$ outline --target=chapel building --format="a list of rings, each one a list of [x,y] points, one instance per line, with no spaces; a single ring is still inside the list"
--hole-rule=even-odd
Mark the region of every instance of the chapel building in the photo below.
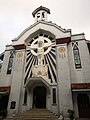
[[[50,14],[50,10],[45,7],[41,6],[34,10],[32,14],[35,21],[32,25],[23,31],[17,38],[13,39],[11,45],[6,45],[6,48],[4,52],[0,54],[1,61],[4,61],[0,65],[0,110],[7,109],[9,117],[13,114],[15,109],[16,113],[27,111],[27,110],[37,108],[41,108],[39,109],[45,108],[58,115],[62,114],[66,119],[68,116],[68,110],[75,110],[75,118],[81,118],[90,117],[90,41],[86,40],[84,33],[76,34],[72,34],[71,29],[67,29],[67,30],[62,28],[56,24],[48,20],[48,14]]]

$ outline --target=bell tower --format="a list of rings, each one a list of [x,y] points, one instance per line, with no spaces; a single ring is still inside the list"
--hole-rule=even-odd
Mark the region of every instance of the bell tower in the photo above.
[[[41,6],[39,7],[32,12],[33,17],[35,18],[35,22],[42,21],[47,21],[47,14],[50,14],[50,10],[48,8]]]

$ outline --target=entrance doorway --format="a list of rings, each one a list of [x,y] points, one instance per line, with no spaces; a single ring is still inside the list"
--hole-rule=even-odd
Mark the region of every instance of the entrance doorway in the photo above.
[[[33,93],[33,108],[46,108],[46,88],[43,86],[38,86],[34,88]]]
[[[0,95],[0,111],[3,110],[7,110],[8,101],[9,97],[9,94],[4,94]]]
[[[78,104],[79,117],[82,118],[90,118],[90,103],[89,96],[85,93],[82,93],[78,94],[77,100]]]

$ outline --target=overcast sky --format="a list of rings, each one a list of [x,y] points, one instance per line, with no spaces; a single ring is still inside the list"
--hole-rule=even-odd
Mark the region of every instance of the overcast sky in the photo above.
[[[90,0],[0,0],[0,53],[4,51],[5,49],[5,45],[10,44],[11,44],[11,40],[17,37],[21,32],[35,22],[32,16],[32,12],[38,7],[41,6],[41,5],[50,9],[51,13],[48,18],[48,21],[53,21],[51,22],[55,23],[63,28],[68,29],[72,29],[72,34],[81,33],[85,32],[85,36],[87,40],[90,40]]]

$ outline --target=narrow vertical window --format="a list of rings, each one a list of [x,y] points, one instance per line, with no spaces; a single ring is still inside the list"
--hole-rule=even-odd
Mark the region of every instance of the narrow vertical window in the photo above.
[[[13,64],[13,60],[14,56],[12,52],[9,58],[9,61],[7,70],[7,74],[11,74]]]
[[[45,12],[42,12],[42,18],[45,18]]]
[[[55,88],[51,89],[54,91],[52,91],[53,93],[53,104],[56,104],[56,89]]]
[[[89,54],[90,52],[90,43],[87,43]]]
[[[73,52],[74,56],[75,67],[76,69],[81,68],[81,63],[80,59],[79,50],[76,44],[75,44],[73,48]]]
[[[37,18],[40,18],[40,13],[37,13]]]
[[[0,59],[0,71],[1,73],[1,69],[2,67],[3,61]]]
[[[24,104],[27,104],[27,93],[25,89],[24,98]]]
[[[2,52],[2,55],[0,55],[0,73],[1,71],[1,70],[3,63],[4,54]]]
[[[37,20],[38,22],[41,18],[41,14],[39,13],[37,13]]]

